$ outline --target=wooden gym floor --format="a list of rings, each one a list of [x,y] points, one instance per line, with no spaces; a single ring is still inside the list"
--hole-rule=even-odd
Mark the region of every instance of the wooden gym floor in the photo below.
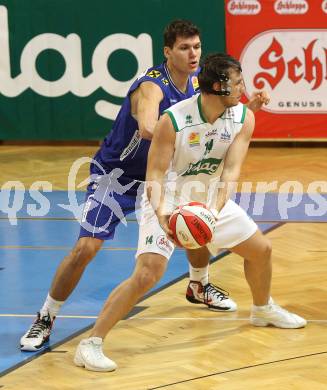
[[[74,351],[80,339],[86,336],[87,332],[46,353],[4,376],[0,380],[0,389],[91,389],[96,387],[106,389],[170,389],[175,390],[194,389],[256,389],[327,389],[327,331],[326,275],[327,267],[327,224],[320,222],[312,223],[304,221],[295,223],[286,223],[267,234],[273,243],[274,253],[273,258],[274,270],[272,295],[279,304],[307,318],[309,322],[307,328],[296,330],[251,327],[248,322],[251,297],[243,275],[241,259],[231,253],[210,267],[211,280],[229,291],[238,304],[239,310],[234,313],[217,313],[208,311],[203,307],[187,303],[184,297],[187,280],[183,279],[142,302],[147,309],[118,324],[106,339],[104,349],[106,354],[118,363],[119,369],[113,373],[94,373],[75,367],[72,362]],[[305,192],[313,181],[320,181],[326,190],[327,152],[325,148],[251,148],[242,173],[241,181],[278,181],[278,187],[287,180],[301,183]],[[66,190],[69,168],[74,160],[81,156],[91,156],[96,148],[74,147],[38,147],[4,146],[0,150],[0,184],[12,180],[20,180],[27,189],[36,180],[46,180],[52,183],[54,190]],[[88,175],[86,165],[80,175],[80,182]]]

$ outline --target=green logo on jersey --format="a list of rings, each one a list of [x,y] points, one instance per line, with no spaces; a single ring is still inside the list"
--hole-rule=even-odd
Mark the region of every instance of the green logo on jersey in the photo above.
[[[186,114],[185,120],[185,124],[192,124],[192,116],[188,114],[187,116]]]
[[[202,173],[210,175],[214,174],[217,170],[222,160],[223,159],[209,158],[207,159],[203,159],[195,163],[191,163],[188,169],[181,175],[183,176],[196,175]]]
[[[204,155],[205,155],[209,154],[213,147],[213,142],[214,142],[212,138],[210,141],[206,142],[205,147],[206,148],[205,151]]]
[[[153,242],[153,235],[149,236],[147,236],[146,239],[146,245],[151,245]]]

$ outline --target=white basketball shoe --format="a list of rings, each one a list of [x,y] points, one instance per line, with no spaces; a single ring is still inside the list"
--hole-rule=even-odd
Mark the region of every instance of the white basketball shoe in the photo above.
[[[197,304],[203,304],[207,306],[210,310],[217,311],[237,311],[237,304],[229,297],[229,293],[221,288],[211,283],[207,283],[204,287],[201,282],[195,281],[190,281],[186,293],[186,298],[189,302]]]
[[[308,322],[303,318],[282,308],[278,305],[270,298],[269,303],[264,306],[252,306],[251,314],[250,319],[250,323],[255,326],[263,327],[271,325],[280,328],[288,328],[293,329],[305,327]]]
[[[21,337],[20,342],[20,347],[22,351],[27,351],[32,352],[37,351],[43,347],[45,343],[49,340],[50,335],[53,324],[56,317],[51,318],[50,315],[47,315],[42,317],[38,311],[37,316],[34,322],[25,334]]]
[[[105,356],[102,349],[103,342],[100,337],[91,337],[86,339],[81,340],[78,346],[75,354],[74,361],[75,365],[80,367],[84,367],[88,370],[93,371],[101,371],[103,372],[114,371],[117,367],[116,363]]]

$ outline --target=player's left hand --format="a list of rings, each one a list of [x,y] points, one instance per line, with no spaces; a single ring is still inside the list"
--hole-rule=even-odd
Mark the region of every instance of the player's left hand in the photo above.
[[[252,93],[247,103],[247,107],[253,111],[254,112],[255,112],[259,111],[262,107],[263,105],[267,105],[270,101],[270,96],[267,91],[263,90],[264,91],[256,91]]]

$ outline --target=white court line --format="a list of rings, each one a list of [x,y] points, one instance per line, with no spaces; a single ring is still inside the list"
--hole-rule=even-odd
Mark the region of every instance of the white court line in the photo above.
[[[130,320],[166,320],[171,321],[169,320],[188,321],[247,321],[250,319],[248,318],[231,318],[223,317],[219,316],[221,317],[209,318],[201,317],[197,318],[189,317],[143,317],[137,318],[139,317],[132,317],[128,319]]]
[[[128,320],[170,320],[187,321],[191,320],[198,321],[249,321],[249,317],[247,318],[231,318],[223,317],[207,318],[199,317],[195,318],[189,317],[130,317],[132,318],[128,318]],[[320,322],[324,323],[325,321],[327,324],[327,320],[306,320],[309,322]]]
[[[1,250],[2,249],[22,249],[43,250],[71,250],[72,248],[73,247],[59,246],[33,246],[13,245],[0,245]],[[118,251],[124,250],[127,251],[136,251],[138,247],[103,247],[99,249],[101,250]]]
[[[78,315],[80,316],[74,315],[59,315],[55,317],[57,318],[82,319],[97,319],[98,316],[88,316]],[[0,314],[0,317],[8,317],[27,318],[33,318],[37,316],[34,314]]]
[[[245,318],[239,318],[223,317],[221,316],[212,318],[200,317],[195,317],[197,318],[191,317],[138,317],[134,316],[127,319],[128,321],[132,320],[151,321],[155,320],[158,321],[171,321],[175,320],[180,321],[249,321],[249,317]],[[55,318],[74,319],[96,319],[99,317],[97,316],[70,315],[60,315]],[[28,318],[34,318],[36,314],[0,314],[0,317],[7,317]],[[312,319],[313,320],[307,320],[308,322],[327,323],[327,319],[316,320]]]

